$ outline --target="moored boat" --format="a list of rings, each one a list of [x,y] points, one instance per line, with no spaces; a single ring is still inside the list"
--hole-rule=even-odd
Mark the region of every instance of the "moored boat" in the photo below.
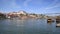
[[[55,25],[58,27],[60,27],[60,23],[59,23]]]
[[[53,22],[55,21],[51,19],[47,19],[48,24],[49,22]]]

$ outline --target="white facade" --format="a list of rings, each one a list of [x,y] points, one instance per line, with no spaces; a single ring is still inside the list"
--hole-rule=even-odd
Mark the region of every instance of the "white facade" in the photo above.
[[[26,12],[22,11],[16,13],[18,14],[22,14],[26,15]]]

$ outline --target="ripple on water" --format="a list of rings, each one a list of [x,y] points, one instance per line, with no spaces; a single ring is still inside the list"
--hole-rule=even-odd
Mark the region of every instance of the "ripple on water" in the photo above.
[[[50,24],[49,25],[46,21],[48,20],[44,19],[40,19],[34,20],[35,19],[23,20],[11,20],[8,19],[4,20],[0,20],[0,34],[60,34],[60,28],[56,28],[56,23],[55,22]]]

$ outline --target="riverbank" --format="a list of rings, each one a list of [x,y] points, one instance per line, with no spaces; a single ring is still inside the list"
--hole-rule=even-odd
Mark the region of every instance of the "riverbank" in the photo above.
[[[0,13],[0,19],[6,19],[4,18],[9,19],[44,19],[42,18],[46,19],[50,18],[51,19],[57,19],[55,18],[60,17],[59,15],[57,16],[50,16],[43,14],[38,14],[32,13],[28,13],[24,11],[20,11],[18,12],[10,12],[6,14],[2,13]]]

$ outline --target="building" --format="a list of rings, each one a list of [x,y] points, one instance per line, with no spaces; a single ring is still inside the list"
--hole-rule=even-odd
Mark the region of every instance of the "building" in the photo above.
[[[22,10],[16,13],[19,15],[21,14],[25,15],[28,14],[24,11]]]

